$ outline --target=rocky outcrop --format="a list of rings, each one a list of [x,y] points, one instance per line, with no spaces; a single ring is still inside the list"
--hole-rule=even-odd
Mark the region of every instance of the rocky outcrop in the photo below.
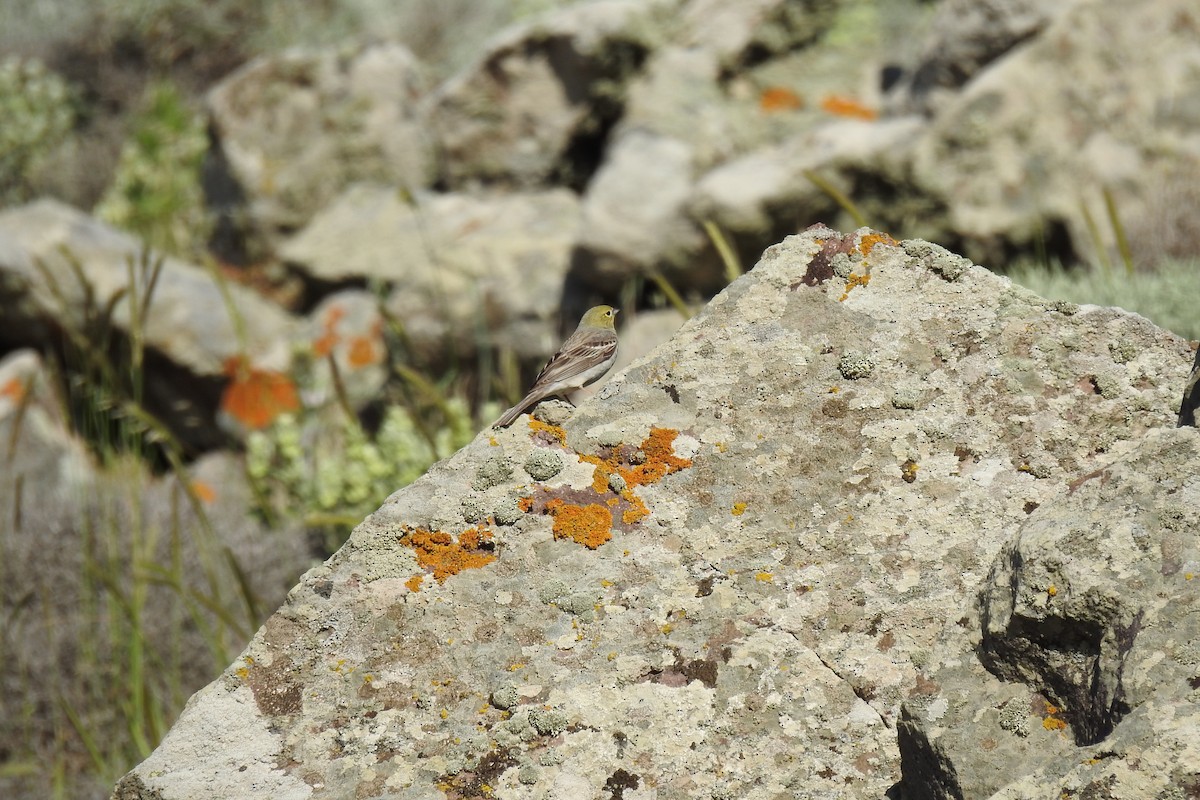
[[[501,32],[476,61],[429,96],[427,120],[438,141],[445,183],[454,189],[480,182],[531,188],[553,183],[577,184],[588,176],[576,173],[575,157],[593,149],[619,113],[625,83],[644,59],[651,43],[649,34],[655,14],[668,14],[674,3],[660,0],[605,0],[561,9]]]
[[[1194,597],[1196,432],[1173,428],[1191,357],[1185,342],[1121,310],[1050,303],[932,244],[817,227],[776,246],[653,354],[629,367],[573,413],[553,403],[503,431],[489,431],[382,505],[326,564],[307,573],[241,656],[194,698],[157,750],[117,785],[118,798],[285,797],[807,797],[878,798],[903,782],[903,793],[934,792],[942,775],[955,772],[972,727],[1002,714],[968,703],[941,669],[974,670],[981,683],[960,691],[1007,691],[1009,725],[1026,728],[1041,761],[992,768],[985,781],[1068,775],[1090,756],[1117,764],[1097,748],[1138,717],[1129,742],[1151,733],[1163,753],[1197,730],[1175,698],[1188,691],[1187,629],[1149,631],[1171,598],[1185,615]],[[983,659],[1007,684],[971,663],[974,624]],[[1124,486],[1142,501],[1118,514]],[[945,718],[962,724],[950,733],[925,725]],[[1044,699],[1041,718],[1029,716],[1034,690]],[[1086,685],[1089,657],[1100,672]]]

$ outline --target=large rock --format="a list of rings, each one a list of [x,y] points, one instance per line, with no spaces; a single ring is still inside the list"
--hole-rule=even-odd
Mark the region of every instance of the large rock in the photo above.
[[[820,37],[831,25],[839,6],[844,5],[838,0],[747,0],[736,4],[717,0],[690,0],[679,13],[683,31],[681,39],[685,45],[707,51],[717,56],[723,68],[734,69],[744,64],[776,56],[811,43]]]
[[[389,182],[411,191],[426,187],[434,175],[432,148],[415,111],[425,87],[419,66],[409,50],[397,44],[381,44],[348,51],[298,49],[253,60],[210,90],[207,100],[217,150],[209,178],[209,198],[225,216],[225,222],[249,240],[236,246],[252,249],[275,245],[281,237],[300,228],[350,182],[367,179]],[[235,247],[232,241],[218,240],[224,246]]]
[[[775,247],[653,354],[626,369],[560,427],[524,417],[505,431],[489,431],[385,503],[325,565],[308,573],[239,659],[196,697],[158,749],[116,787],[119,798],[358,796],[399,798],[496,797],[880,797],[901,779],[895,728],[902,703],[922,689],[938,637],[988,582],[988,570],[1037,507],[1048,505],[1133,452],[1150,431],[1173,426],[1191,355],[1184,341],[1118,310],[1050,303],[931,244],[814,228]]]
[[[44,200],[0,212],[0,301],[6,316],[0,342],[46,349],[76,334],[103,350],[105,343],[97,337],[112,335],[111,345],[118,346],[117,338],[137,336],[146,350],[145,403],[184,443],[203,450],[224,443],[224,438],[213,424],[229,359],[247,357],[259,366],[281,369],[289,364],[288,342],[299,325],[289,314],[242,286],[230,283],[221,288],[211,272],[174,258],[164,257],[148,305],[144,300],[157,257],[133,238],[57,201]],[[145,308],[135,330],[129,296],[136,295]],[[99,322],[107,309],[111,309],[111,331]],[[131,275],[136,291],[130,292]]]
[[[583,204],[579,243],[571,268],[572,279],[600,290],[614,292],[633,276],[660,272],[682,290],[701,288],[710,292],[721,283],[721,265],[714,256],[696,257],[705,249],[706,239],[702,228],[685,214],[695,177],[694,148],[686,141],[644,130],[630,130],[611,144],[606,160],[589,186]]]
[[[492,330],[492,342],[526,359],[543,357],[553,351],[558,335],[555,323],[579,223],[579,201],[565,189],[502,195],[424,194],[409,197],[388,186],[358,184],[346,190],[303,230],[280,247],[281,256],[311,277],[330,285],[370,279],[391,288],[385,305],[422,358],[443,363],[449,357],[472,355],[482,329]]]
[[[1187,797],[1200,790],[1200,478],[1200,433],[1194,427],[1151,432],[1130,457],[1078,477],[1067,496],[1038,509],[996,559],[976,606],[936,650],[917,689],[906,703],[899,731],[905,765],[905,798],[1058,798],[1068,796],[1138,798]]]

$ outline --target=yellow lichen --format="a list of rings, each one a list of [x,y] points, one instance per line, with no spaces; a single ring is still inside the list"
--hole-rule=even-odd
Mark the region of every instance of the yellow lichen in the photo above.
[[[558,441],[561,445],[566,446],[566,432],[562,427],[543,422],[531,416],[530,415],[528,424],[531,430],[537,433],[542,431]]]
[[[839,302],[844,301],[848,298],[851,291],[859,286],[867,286],[870,281],[870,274],[851,274],[847,279],[846,286],[842,294],[839,299]]]
[[[1057,595],[1058,591],[1057,587],[1052,584],[1047,587],[1046,591],[1049,596],[1053,597]]]
[[[731,514],[735,516],[741,516],[745,511],[747,507],[747,503],[743,502],[738,502],[733,504],[731,511]]]
[[[862,237],[858,246],[859,251],[864,257],[868,256],[874,247],[879,244],[883,244],[891,246],[895,246],[897,243],[891,236],[885,233],[875,232]]]
[[[758,581],[763,582],[769,582],[773,581],[773,574],[765,571],[757,572],[754,578]]]

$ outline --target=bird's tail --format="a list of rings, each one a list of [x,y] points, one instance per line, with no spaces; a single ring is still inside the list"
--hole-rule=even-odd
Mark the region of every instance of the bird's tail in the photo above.
[[[525,398],[502,415],[492,426],[494,428],[504,428],[509,426],[527,409],[538,401],[543,399],[541,395],[531,392]]]

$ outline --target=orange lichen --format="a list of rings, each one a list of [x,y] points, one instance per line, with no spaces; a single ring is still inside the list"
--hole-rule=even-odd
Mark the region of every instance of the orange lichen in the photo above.
[[[530,429],[536,433],[545,433],[553,439],[558,441],[561,445],[566,446],[566,432],[562,427],[543,422],[531,416],[530,415],[528,423]]]
[[[534,501],[532,496],[522,496],[517,501],[518,508],[523,512],[527,513],[532,510]]]
[[[638,486],[654,483],[666,475],[691,466],[691,460],[675,456],[672,445],[679,432],[669,429],[653,428],[637,449],[628,445],[606,448],[603,455],[579,454],[580,459],[594,466],[592,485],[585,489],[537,487],[533,495],[517,502],[523,511],[553,515],[554,519],[553,530],[556,538],[569,538],[592,549],[611,539],[611,529],[615,522],[625,526],[633,525],[650,515],[650,511],[634,490]],[[565,432],[560,428],[531,420],[530,426],[565,442]]]
[[[788,88],[779,86],[771,86],[762,91],[759,98],[759,105],[761,110],[767,113],[798,110],[804,107],[803,98],[796,92]]]
[[[1056,716],[1063,710],[1049,702],[1045,702],[1043,712],[1046,716],[1043,719],[1043,727],[1047,730],[1061,730],[1067,727],[1067,723],[1062,719]]]
[[[635,523],[649,516],[649,510],[641,500],[630,493],[629,499],[631,502],[631,507],[625,510],[622,514],[622,522],[627,525]]]
[[[224,370],[230,381],[223,393],[220,403],[220,409],[246,428],[257,430],[268,426],[283,414],[298,410],[300,406],[299,395],[291,378],[280,372],[254,368],[244,356],[235,356],[226,360]]]
[[[353,367],[363,367],[372,365],[381,361],[383,356],[382,349],[371,336],[360,336],[352,338],[347,354],[347,363]]]
[[[879,244],[883,244],[891,246],[895,246],[897,243],[890,235],[880,232],[873,232],[862,237],[858,246],[859,251],[864,257],[869,256],[874,247]]]
[[[611,539],[612,514],[606,507],[596,504],[591,504],[582,506],[559,503],[554,512],[553,534],[556,539],[568,538],[591,549],[595,549]]]
[[[865,120],[875,120],[878,115],[877,111],[852,98],[840,95],[829,95],[821,100],[821,107],[825,112],[837,116]]]
[[[1067,727],[1067,723],[1063,720],[1056,717],[1050,716],[1043,719],[1043,727],[1047,730],[1061,730]]]
[[[405,585],[411,592],[418,592],[423,581],[424,575],[420,573],[418,573],[409,578],[405,583]]]
[[[326,310],[321,321],[322,334],[313,341],[312,346],[314,353],[321,358],[328,356],[341,339],[334,329],[346,313],[344,308],[338,305],[333,305]]]
[[[195,497],[206,504],[212,504],[216,499],[217,493],[214,487],[206,481],[200,480],[194,480],[190,482],[190,488]]]
[[[27,390],[26,384],[21,380],[17,378],[12,378],[0,386],[0,397],[7,398],[18,404],[23,400],[26,394]]]
[[[615,473],[621,477],[628,488],[655,483],[667,475],[691,466],[692,461],[676,456],[673,451],[673,443],[679,431],[663,428],[652,428],[638,449],[644,457],[640,463],[633,464],[623,460],[619,448],[606,458],[592,455],[580,455],[580,459],[596,466],[592,488],[600,494],[609,490],[609,477]]]
[[[312,341],[312,347],[314,354],[321,358],[327,357],[333,350],[338,341],[337,335],[331,331],[327,331]]]
[[[496,560],[492,547],[493,532],[481,525],[461,532],[456,540],[450,534],[440,531],[431,531],[420,528],[405,527],[400,543],[413,548],[419,565],[434,576],[439,583],[443,583],[449,576],[457,574],[465,569],[481,567]]]

